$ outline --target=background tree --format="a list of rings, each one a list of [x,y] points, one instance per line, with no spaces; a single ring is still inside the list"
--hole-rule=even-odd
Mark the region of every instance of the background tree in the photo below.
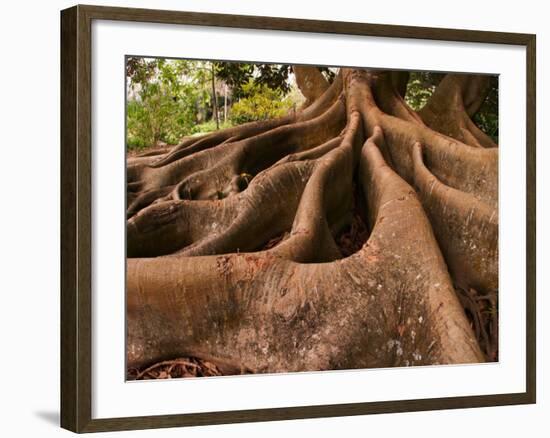
[[[264,84],[260,84],[250,78],[249,83],[242,86],[239,93],[241,97],[232,106],[230,112],[230,120],[233,125],[239,125],[244,123],[269,119],[283,116],[292,110],[296,110],[295,100],[285,98],[284,93],[280,88],[271,88]]]
[[[126,66],[128,82],[127,127],[127,143],[130,148],[142,148],[164,142],[171,144],[177,143],[183,136],[189,134],[197,122],[200,108],[208,104],[210,98],[206,83],[209,77],[205,71],[205,67],[200,62],[128,57]]]
[[[228,62],[215,62],[216,68],[217,76],[231,86],[235,97],[238,98],[243,97],[247,92],[243,90],[243,87],[249,84],[251,80],[257,85],[264,85],[268,88],[274,90],[278,90],[284,95],[291,91],[291,87],[289,80],[292,70],[291,65],[267,64],[252,64]],[[335,75],[333,71],[326,67],[322,67],[318,69],[326,78],[328,82],[332,82]]]
[[[127,115],[128,137],[127,144],[130,149],[141,149],[161,143],[176,144],[183,136],[204,133],[220,128],[220,107],[224,108],[224,128],[233,123],[263,119],[280,115],[283,108],[295,107],[302,99],[297,99],[290,66],[286,65],[233,63],[219,62],[129,57],[127,61],[128,95]],[[231,112],[232,103],[238,102],[243,99],[247,100],[240,104],[236,114],[228,119],[226,114]],[[325,68],[327,78],[333,77],[334,73]],[[266,98],[272,98],[271,103],[266,102]]]

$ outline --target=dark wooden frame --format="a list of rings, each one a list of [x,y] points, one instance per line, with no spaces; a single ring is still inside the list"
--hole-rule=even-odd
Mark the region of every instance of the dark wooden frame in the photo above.
[[[263,421],[444,409],[536,403],[536,343],[535,224],[536,210],[535,199],[536,75],[535,71],[536,35],[509,33],[372,24],[185,12],[88,6],[80,5],[61,11],[61,427],[77,432],[85,432]],[[92,175],[91,136],[91,22],[100,19],[209,26],[357,35],[518,45],[526,46],[527,158],[527,253],[526,392],[522,393],[328,405],[188,414],[98,419],[91,419],[91,348],[91,179]]]

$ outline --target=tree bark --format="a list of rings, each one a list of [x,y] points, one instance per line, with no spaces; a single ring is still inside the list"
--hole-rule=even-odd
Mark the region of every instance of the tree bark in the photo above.
[[[303,105],[304,108],[310,105],[318,98],[329,88],[329,84],[317,67],[293,66],[293,71],[295,75],[296,83],[306,100]]]
[[[403,100],[408,76],[402,73],[344,68],[330,85],[316,68],[295,66],[294,73],[307,102],[300,111],[278,119],[243,125],[185,141],[167,151],[128,160],[127,286],[127,366],[140,369],[167,359],[186,356],[208,359],[229,373],[245,370],[256,373],[478,362],[495,359],[495,321],[486,321],[478,304],[488,296],[496,304],[498,287],[498,150],[469,119],[483,102],[486,78],[473,75],[447,75],[423,110],[415,114]],[[363,223],[368,233],[353,254],[345,257],[342,236]],[[462,291],[469,291],[467,304]]]

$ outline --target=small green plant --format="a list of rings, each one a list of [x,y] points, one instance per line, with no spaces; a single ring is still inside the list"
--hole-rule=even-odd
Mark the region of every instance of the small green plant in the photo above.
[[[206,122],[199,124],[193,126],[190,131],[190,135],[200,135],[208,133],[217,130],[216,123],[213,119]],[[219,128],[224,129],[233,126],[233,125],[230,119],[225,122],[221,122]]]

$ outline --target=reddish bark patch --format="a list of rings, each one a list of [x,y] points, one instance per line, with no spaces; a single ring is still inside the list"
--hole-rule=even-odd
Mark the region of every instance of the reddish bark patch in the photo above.
[[[218,257],[216,262],[217,264],[217,269],[220,274],[224,276],[225,276],[229,275],[232,269],[232,262],[230,257],[226,255],[223,255]]]

